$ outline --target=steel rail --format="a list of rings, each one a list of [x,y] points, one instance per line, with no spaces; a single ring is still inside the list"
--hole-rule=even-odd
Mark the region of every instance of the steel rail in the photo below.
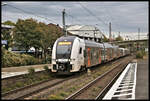
[[[115,69],[120,66],[122,66],[122,63],[120,63],[120,64],[116,66],[110,70],[101,75],[92,81],[90,82],[80,89],[65,99],[66,100],[74,99],[82,93],[87,89],[97,82],[109,73]],[[127,66],[128,61],[126,64]],[[102,94],[103,94],[103,93],[102,92]]]
[[[9,99],[9,96],[11,96],[15,94],[15,96],[12,96],[14,97],[10,99],[12,100],[19,99],[23,99],[23,98],[31,95],[37,92],[39,92],[43,90],[44,89],[48,89],[46,88],[52,87],[61,83],[72,78],[73,77],[69,77],[66,79],[58,79],[58,81],[56,79],[53,79],[52,81],[52,79],[39,82],[40,83],[33,84],[20,88],[10,91],[6,93],[2,94],[2,99]],[[57,81],[58,82],[55,82],[51,84],[47,85],[44,87],[40,87],[32,91],[31,89],[31,91],[27,91],[27,93],[23,93],[21,92],[25,92],[25,91],[33,88],[34,87],[41,85],[45,83],[49,83],[48,82],[50,83],[54,81],[53,80]],[[18,95],[16,94],[19,93]]]
[[[64,79],[54,83],[48,86],[41,88],[38,89],[30,92],[26,94],[25,93],[23,94],[20,93],[20,95],[15,97],[13,96],[15,98],[10,98],[13,99],[22,99],[33,94],[37,92],[39,92],[47,88],[52,87],[55,85],[57,85],[63,82],[72,78],[76,77],[77,75],[69,77],[66,79]],[[8,97],[6,97],[16,93],[23,91],[27,89],[32,88],[36,86],[40,85],[49,81],[53,79],[51,77],[51,79],[44,81],[39,82],[39,83],[28,85],[24,87],[13,90],[10,91],[2,94],[2,99],[8,99]],[[106,75],[107,74],[104,74],[100,76]],[[94,84],[94,81],[93,82]]]
[[[112,86],[120,75],[124,70],[129,62],[123,66],[125,67],[123,68],[122,69],[119,73],[118,71],[117,75],[108,83],[110,84],[107,84],[103,90],[99,93],[95,99],[95,100],[99,100],[103,98],[107,92]]]

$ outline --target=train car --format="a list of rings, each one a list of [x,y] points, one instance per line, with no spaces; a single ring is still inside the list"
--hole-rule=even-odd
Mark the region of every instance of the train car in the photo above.
[[[125,56],[130,54],[130,50],[126,48],[124,48],[125,54]]]
[[[121,53],[121,57],[129,55],[130,53],[129,49],[125,48],[119,48],[121,52],[119,53]]]
[[[97,43],[93,41],[84,40],[75,36],[70,36],[64,37],[64,36],[60,38],[55,41],[52,52],[52,65],[53,65],[51,69],[52,72],[57,72],[59,74],[66,74],[80,71],[92,66],[99,64],[103,61],[104,61],[104,57],[101,52],[104,47],[103,48],[103,44]]]
[[[122,56],[126,54],[128,54],[128,50],[123,50],[124,53],[123,53],[119,52],[121,51],[118,47],[119,46],[112,46],[111,44],[107,43],[99,43],[92,41],[82,39],[76,36],[64,36],[59,38],[55,41],[52,52],[52,64],[51,71],[56,73],[59,74],[68,74],[73,73],[84,70],[88,68],[105,62],[110,61],[114,59],[119,58],[121,55],[122,54]]]
[[[125,49],[123,48],[119,48],[121,56],[120,54],[120,58],[121,57],[125,56]]]
[[[112,46],[114,51],[113,53],[114,55],[113,54],[113,59],[116,59],[120,57],[120,51],[118,46],[114,45]]]
[[[56,42],[54,44],[52,52],[52,66],[51,71],[54,72],[64,72],[62,73],[72,72],[79,71],[79,65],[84,65],[84,60],[82,59],[83,55],[83,51],[85,46],[84,40],[82,39],[77,38],[79,37],[71,36],[65,37],[63,36],[56,40]],[[77,51],[78,49],[78,53],[81,53],[77,55]],[[80,57],[80,61],[78,60]],[[79,49],[80,47],[80,51]],[[75,43],[77,44],[74,44]]]
[[[102,43],[104,44],[104,48],[105,54],[104,53],[105,57],[105,62],[107,62],[113,60],[114,52],[114,50],[111,44],[107,43]]]
[[[83,62],[85,62],[85,66],[86,68],[89,67],[94,66],[100,64],[104,61],[104,54],[102,52],[103,48],[104,50],[104,45],[99,43],[97,43],[93,41],[85,40],[85,53],[86,55],[84,57],[85,61]]]

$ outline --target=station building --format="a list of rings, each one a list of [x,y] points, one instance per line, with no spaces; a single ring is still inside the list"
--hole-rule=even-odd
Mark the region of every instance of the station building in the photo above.
[[[67,31],[71,33],[71,34],[79,37],[84,39],[93,40],[94,42],[94,40],[98,42],[101,42],[102,37],[103,39],[103,34],[97,27],[90,25],[67,25],[66,28]]]

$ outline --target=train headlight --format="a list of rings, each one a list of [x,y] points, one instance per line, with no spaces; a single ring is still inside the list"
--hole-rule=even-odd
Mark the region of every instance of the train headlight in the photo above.
[[[71,59],[71,61],[75,61],[75,59]]]

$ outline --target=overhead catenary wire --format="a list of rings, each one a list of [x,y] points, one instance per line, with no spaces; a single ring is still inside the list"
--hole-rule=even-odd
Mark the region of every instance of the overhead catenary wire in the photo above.
[[[80,4],[82,8],[86,10],[89,14],[96,18],[97,20],[101,22],[105,25],[108,26],[108,24],[106,23],[94,14],[94,13],[84,6],[79,2],[77,3]]]
[[[66,16],[69,16],[73,19],[80,23],[82,22],[82,21],[76,18],[70,14],[66,13]]]
[[[84,6],[79,2],[77,3],[80,4],[81,7],[89,13],[89,15],[91,15],[97,19],[97,20],[101,22],[108,27],[108,24],[106,23],[94,14],[94,13]],[[102,26],[101,25],[101,27],[102,27]]]
[[[81,24],[83,24],[83,20],[81,20],[73,16],[69,13],[66,11],[65,13],[66,17],[71,17],[72,19],[73,20],[74,20],[80,23]],[[59,13],[61,12],[57,9],[54,10]],[[54,4],[54,2],[51,2],[51,4]],[[64,8],[65,8],[65,7],[64,6]],[[67,21],[67,20],[66,19],[66,21]]]
[[[28,14],[34,15],[34,16],[42,18],[46,20],[57,24],[56,22],[48,18],[41,16],[35,14],[35,13],[27,11],[24,10],[14,6],[9,4],[6,4],[9,6],[16,9]]]
[[[89,9],[79,2],[77,3],[81,5],[80,6],[84,9],[91,15],[97,19],[97,20],[101,22],[108,27],[108,23],[105,23],[102,19],[98,17],[91,11]],[[113,20],[113,18],[111,16],[110,18]],[[118,31],[114,29],[114,28],[113,26],[113,30]],[[105,9],[105,11],[106,11],[106,10]],[[108,10],[107,9],[107,11],[108,11]],[[110,12],[109,11],[109,13],[110,13]],[[108,13],[107,12],[107,14],[108,14]]]

